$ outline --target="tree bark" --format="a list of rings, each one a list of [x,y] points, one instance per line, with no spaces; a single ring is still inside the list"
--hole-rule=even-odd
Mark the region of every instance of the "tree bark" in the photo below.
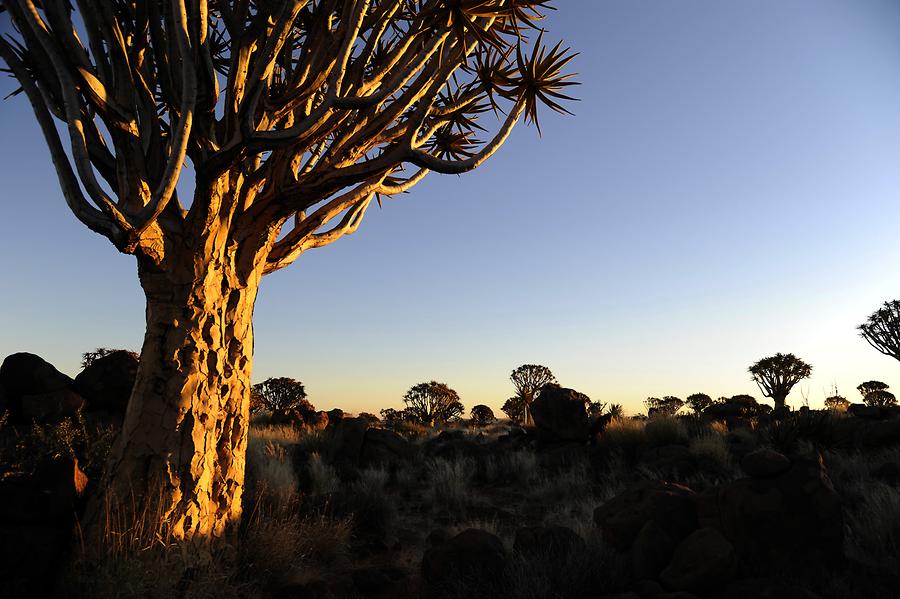
[[[247,282],[235,274],[235,251],[224,249],[184,252],[185,258],[169,262],[165,271],[139,261],[139,277],[146,296],[146,330],[135,386],[128,406],[122,431],[112,449],[106,472],[107,494],[102,511],[136,505],[132,518],[150,518],[166,537],[187,538],[218,536],[240,517],[249,424],[249,403],[253,346],[252,317],[260,275],[255,273]]]

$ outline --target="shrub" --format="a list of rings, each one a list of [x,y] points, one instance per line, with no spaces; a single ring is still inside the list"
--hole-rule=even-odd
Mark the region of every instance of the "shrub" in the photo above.
[[[603,432],[600,438],[600,444],[610,449],[616,449],[621,451],[627,456],[636,456],[647,442],[647,436],[645,430],[645,421],[632,418],[613,418]]]
[[[729,468],[731,464],[731,457],[727,443],[721,435],[716,432],[692,438],[688,447],[692,455],[708,459],[723,469]]]
[[[321,496],[333,494],[338,488],[340,481],[334,468],[323,461],[319,453],[314,452],[309,457],[307,462],[310,479],[310,489],[312,494]]]

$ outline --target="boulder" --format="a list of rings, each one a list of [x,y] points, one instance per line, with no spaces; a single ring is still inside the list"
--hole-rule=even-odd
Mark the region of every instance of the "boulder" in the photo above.
[[[485,446],[477,442],[460,430],[452,431],[442,431],[442,432],[427,441],[424,445],[424,452],[427,457],[432,457],[453,460],[468,457],[476,458],[484,455],[488,451]]]
[[[81,396],[69,389],[61,389],[53,392],[23,396],[19,399],[21,419],[26,422],[37,421],[43,423],[54,423],[59,422],[65,418],[74,416],[84,407],[85,401]]]
[[[653,521],[672,538],[673,542],[678,542],[696,529],[698,524],[694,503],[695,494],[691,489],[677,484],[659,481],[641,481],[595,509],[593,517],[595,523],[601,530],[606,541],[622,550],[628,549],[646,523]]]
[[[848,406],[847,413],[853,416],[860,418],[877,420],[883,417],[881,408],[877,406],[870,406],[860,403],[853,403]]]
[[[758,478],[774,477],[784,473],[790,469],[791,463],[787,457],[780,453],[771,449],[763,448],[751,452],[747,454],[742,458],[740,463],[742,470],[750,476]]]
[[[38,356],[33,354],[23,352],[8,355],[0,366],[0,387],[4,392],[11,418],[18,421],[21,417],[21,397],[28,395],[41,395],[72,388],[74,381],[66,375],[58,371],[55,367]]]
[[[96,359],[75,378],[74,389],[88,401],[87,410],[104,410],[117,413],[124,414],[136,379],[139,360],[139,356],[135,353],[123,350],[116,350],[102,357]]]
[[[720,532],[712,528],[700,528],[689,535],[676,547],[670,563],[661,573],[660,578],[664,585],[672,589],[683,591],[704,592],[730,580],[736,571],[737,561],[734,547]]]
[[[819,595],[780,579],[774,578],[756,578],[740,580],[723,585],[710,594],[710,599],[820,599]]]
[[[875,479],[879,480],[891,486],[900,487],[900,463],[894,462],[885,462],[885,463],[873,470],[872,475]]]
[[[407,440],[396,432],[380,428],[369,428],[366,432],[361,450],[360,465],[366,467],[396,464],[404,461],[412,456],[414,449]]]
[[[333,409],[326,412],[326,413],[331,424],[335,425],[343,419],[344,415],[344,411],[338,408]]]
[[[486,531],[478,529],[468,529],[442,543],[430,547],[424,554],[422,565],[424,578],[429,584],[445,584],[461,578],[469,579],[476,588],[495,585],[502,580],[506,563],[506,553],[501,540],[496,536]]]
[[[561,526],[552,526],[546,527],[538,526],[518,528],[515,535],[513,551],[527,558],[537,558],[562,563],[567,563],[571,557],[582,553],[585,549],[586,545],[583,539],[575,532],[569,528]]]
[[[531,412],[539,437],[550,440],[570,441],[584,443],[589,440],[590,425],[583,394],[571,389],[554,386],[546,386],[532,403]]]
[[[670,561],[675,547],[675,543],[670,536],[660,525],[653,521],[649,521],[641,529],[634,541],[631,548],[631,557],[632,571],[636,579],[657,579],[662,571]]]
[[[820,456],[796,457],[788,471],[773,477],[739,479],[723,485],[697,498],[698,515],[702,526],[716,528],[733,545],[741,562],[763,568],[770,567],[793,566],[799,569],[812,565],[828,567],[843,560],[843,518],[840,500],[829,480]]]
[[[355,589],[364,594],[369,594],[382,593],[394,586],[397,582],[405,577],[405,573],[402,569],[394,567],[381,567],[372,566],[355,569],[351,575]]]
[[[360,418],[344,418],[339,420],[334,428],[334,434],[332,446],[333,456],[333,461],[337,463],[356,465],[360,464],[361,453],[369,424],[367,420]]]

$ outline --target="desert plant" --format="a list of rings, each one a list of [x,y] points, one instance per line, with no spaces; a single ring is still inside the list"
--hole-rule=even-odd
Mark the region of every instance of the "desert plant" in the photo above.
[[[405,411],[408,418],[425,426],[431,426],[456,420],[462,415],[464,408],[457,393],[446,384],[434,381],[417,384],[408,390],[403,399],[407,407]]]
[[[648,415],[652,417],[656,415],[663,416],[674,416],[683,406],[685,402],[679,398],[674,396],[666,396],[662,398],[650,397],[646,399],[644,403],[648,411]]]
[[[471,504],[472,498],[470,485],[474,470],[469,460],[465,459],[449,460],[437,458],[426,463],[427,481],[428,487],[426,493],[432,505],[455,510],[462,510]]]
[[[529,426],[533,424],[530,412],[531,405],[542,387],[548,384],[556,383],[556,378],[548,367],[542,365],[526,364],[518,367],[511,372],[510,378],[516,391],[516,397],[520,399],[523,414],[522,423]]]
[[[842,396],[838,395],[834,395],[827,397],[824,401],[824,405],[826,409],[841,413],[846,412],[850,404],[848,400]]]
[[[523,399],[518,396],[514,396],[507,399],[500,409],[506,414],[509,419],[518,424],[524,424],[525,420],[525,404]]]
[[[119,498],[144,486],[155,491],[139,497],[163,501],[177,537],[218,535],[240,516],[253,348],[252,317],[262,277],[290,265],[307,250],[323,247],[357,230],[373,201],[408,191],[430,173],[461,174],[478,168],[499,150],[520,120],[537,124],[540,104],[562,113],[565,88],[575,84],[564,71],[573,55],[560,45],[545,47],[542,34],[529,35],[530,27],[549,7],[547,1],[511,0],[502,2],[308,1],[289,2],[203,1],[84,3],[21,1],[2,3],[13,24],[0,43],[2,59],[28,99],[47,145],[68,207],[83,225],[109,239],[117,250],[137,257],[138,278],[147,298],[146,336],[122,442],[114,446],[106,479]],[[488,112],[499,115],[487,142],[476,140],[475,130],[488,130]],[[193,173],[193,190],[178,186],[183,173]]]
[[[686,397],[686,403],[691,409],[695,415],[699,415],[708,407],[713,403],[712,398],[708,395],[704,393],[694,393]]]
[[[93,364],[98,359],[119,351],[123,351],[139,359],[139,354],[127,350],[113,349],[102,347],[95,348],[95,350],[83,353],[81,363],[81,368],[84,369]]]
[[[256,392],[265,409],[273,411],[294,408],[300,408],[314,413],[314,407],[306,399],[306,393],[303,383],[294,379],[286,377],[276,377],[267,379],[260,383],[253,385],[252,390]]]
[[[777,411],[781,412],[785,410],[786,399],[793,387],[801,380],[809,377],[812,370],[811,366],[791,353],[786,354],[778,353],[773,356],[764,358],[751,365],[749,369],[753,379],[765,396],[773,399]]]
[[[882,307],[869,316],[866,322],[858,327],[861,335],[867,342],[880,352],[895,359],[900,360],[900,300],[885,301]]]
[[[482,428],[495,421],[496,419],[493,412],[490,407],[482,404],[474,406],[471,410],[470,417],[472,426],[478,428]]]
[[[895,395],[888,390],[888,385],[880,381],[868,381],[860,384],[857,388],[863,398],[864,403],[869,406],[881,406],[896,405],[897,401]]]

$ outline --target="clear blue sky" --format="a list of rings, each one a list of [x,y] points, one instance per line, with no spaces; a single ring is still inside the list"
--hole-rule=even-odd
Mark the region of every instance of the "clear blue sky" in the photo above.
[[[303,380],[315,405],[356,411],[400,406],[404,390],[421,380],[444,380],[458,391],[467,407],[483,402],[497,409],[511,393],[508,372],[520,363],[546,363],[564,384],[637,412],[646,396],[702,391],[714,396],[759,392],[746,374],[749,363],[776,352],[793,352],[814,365],[814,377],[794,390],[788,402],[799,406],[802,387],[816,407],[833,383],[851,400],[860,381],[880,378],[900,392],[900,364],[870,348],[854,330],[884,299],[900,298],[900,4],[894,0],[579,0],[567,0],[547,22],[548,39],[563,38],[582,54],[574,62],[581,83],[575,117],[543,116],[543,139],[531,128],[520,127],[499,154],[479,171],[460,177],[431,176],[408,194],[370,212],[357,235],[303,256],[294,266],[264,279],[256,311],[255,380],[284,375]],[[77,372],[80,353],[98,346],[140,348],[144,308],[132,257],[117,254],[107,241],[83,228],[67,210],[26,100],[21,95],[0,104],[0,196],[5,210],[0,221],[0,355],[24,350],[38,353],[72,376]],[[13,83],[0,81],[4,96]]]

